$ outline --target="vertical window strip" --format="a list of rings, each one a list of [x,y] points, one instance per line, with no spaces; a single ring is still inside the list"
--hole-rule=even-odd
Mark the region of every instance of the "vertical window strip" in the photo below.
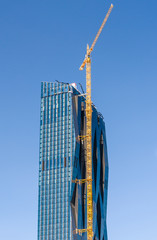
[[[53,215],[54,210],[53,212],[53,207],[55,206],[54,201],[55,203],[54,198],[54,186],[53,188],[54,182],[54,170],[53,166],[54,162],[54,121],[55,123],[54,118],[54,110],[55,112],[54,105],[54,95],[52,99],[53,99],[52,105],[53,117],[52,126],[53,124],[52,133],[52,144],[53,148],[52,151],[53,149],[52,156],[52,238],[55,239],[55,237],[53,238],[54,233],[54,229],[53,225],[54,223],[53,219],[54,213]]]
[[[43,221],[43,209],[42,205],[43,191],[43,169],[41,169],[41,185],[40,192],[41,190],[40,195],[40,213],[41,211],[40,220],[40,240],[42,240],[42,234],[43,230],[42,232],[43,224],[44,224]],[[42,163],[43,165],[44,157],[43,151],[44,147],[44,108],[43,110],[43,119],[42,124],[43,128],[42,143],[42,154],[41,152],[42,156]],[[43,107],[44,105],[45,100],[43,97],[42,102],[43,100]]]
[[[69,105],[70,101],[70,97],[71,97],[70,93],[68,93],[68,102],[67,100],[68,108],[68,154],[67,169],[67,184],[68,182],[67,187],[67,204],[68,202],[67,207],[67,236],[68,240],[70,236],[69,237],[68,229],[68,225],[70,224],[68,224],[70,216],[70,209],[69,204],[70,206],[69,198],[69,194],[70,196],[69,191],[70,191],[69,186],[69,179],[68,175],[69,169],[69,159],[70,161],[69,154],[69,150],[70,144],[69,139],[71,132],[70,133],[71,122],[69,121],[70,115],[70,111],[69,111],[71,107],[70,103]]]
[[[44,192],[44,240],[45,240],[46,230],[47,229],[46,226],[46,217],[47,213],[46,209],[47,211],[46,205],[47,201],[46,197],[47,189],[46,184],[47,168],[46,164],[47,160],[47,125],[48,127],[47,122],[47,117],[48,101],[48,97],[45,97],[45,136],[46,140],[45,145],[45,157],[44,161],[45,159],[44,163],[45,167],[44,168],[45,177],[44,182],[45,180],[44,187],[45,191]],[[45,88],[46,90],[46,85]]]
[[[49,148],[48,146],[49,150],[48,148],[49,156],[49,176],[48,183],[49,181],[48,190],[49,196],[48,203],[49,207],[48,205],[48,240],[50,237],[50,220],[51,212],[50,213],[51,206],[50,208],[51,199],[50,201],[51,196],[50,189],[51,183],[50,166],[51,156],[50,152],[51,148],[51,95],[49,98],[49,120],[50,118],[49,123]],[[50,83],[49,88],[49,92],[50,94],[51,85]]]
[[[62,116],[61,112],[62,106],[62,97],[61,99],[62,95],[61,97],[62,94],[59,94],[59,99],[60,103],[59,105],[60,113],[60,117],[58,118],[60,127],[59,136],[60,134],[60,145],[59,143],[60,147],[60,156],[59,158],[60,162],[59,166],[60,165],[59,169],[60,173],[60,186],[59,185],[60,191],[60,240],[61,238],[61,231],[62,227],[61,216],[61,211],[62,213],[61,206],[62,206],[61,203],[61,197],[62,193],[61,188],[62,185],[61,184],[62,184],[61,179],[62,174],[61,161],[61,153],[62,155],[61,150],[62,136],[61,138],[62,134],[61,136],[62,126],[61,127],[62,120]],[[61,91],[61,85],[60,87],[60,93]]]
[[[53,200],[53,205],[54,215],[52,216],[54,216],[53,220],[54,218],[53,225],[53,234],[54,238],[52,239],[56,239],[56,200],[57,196],[56,191],[56,185],[55,180],[56,174],[55,159],[55,154],[56,154],[55,150],[56,134],[55,136],[56,129],[56,125],[55,127],[56,121],[56,95],[54,95],[54,99],[53,104],[54,104],[53,109],[54,114],[53,115],[53,139],[54,145],[53,143],[54,148],[53,155],[53,197],[54,195]],[[55,83],[54,85],[54,93],[55,91]]]

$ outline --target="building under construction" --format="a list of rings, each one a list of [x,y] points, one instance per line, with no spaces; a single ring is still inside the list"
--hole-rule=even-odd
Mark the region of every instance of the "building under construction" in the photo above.
[[[105,127],[102,115],[96,109],[91,100],[91,61],[90,57],[93,50],[103,28],[112,10],[113,6],[112,3],[107,14],[90,48],[87,44],[87,52],[84,60],[80,68],[82,71],[86,65],[86,94],[79,92],[75,84],[61,83],[42,83],[41,90],[41,109],[40,132],[40,149],[39,172],[39,195],[38,218],[38,240],[69,240],[78,239],[91,240],[96,239],[103,240],[107,240],[106,218],[107,198],[108,176],[108,166]]]
[[[82,183],[79,179],[86,179],[87,173],[87,169],[86,165],[87,159],[87,153],[86,140],[78,136],[86,136],[86,98],[76,88],[75,84],[51,83],[44,82],[41,86],[41,108],[40,131],[40,150],[39,173],[39,195],[38,218],[38,240],[58,240],[87,239],[87,231],[77,234],[77,229],[87,229],[87,182]],[[92,103],[92,173],[93,179],[92,183],[93,211],[93,239],[100,239],[107,240],[106,219],[107,196],[108,176],[108,165],[106,141],[105,126],[102,115],[97,111],[96,107]]]

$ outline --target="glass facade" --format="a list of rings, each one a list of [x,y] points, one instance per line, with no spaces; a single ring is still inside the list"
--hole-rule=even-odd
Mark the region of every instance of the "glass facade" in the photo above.
[[[85,99],[76,88],[69,84],[59,83],[51,83],[43,82],[41,85],[41,99],[40,122],[40,145],[39,168],[39,184],[38,207],[38,240],[63,240],[86,239],[86,232],[81,236],[75,235],[73,231],[77,228],[86,228],[86,188],[85,184],[80,185],[72,183],[72,179],[80,179],[86,177],[86,143],[78,138],[79,135],[85,135]],[[93,104],[92,125],[93,175],[93,207],[94,213],[93,226],[94,234],[93,239],[100,239],[107,240],[106,219],[107,195],[108,171],[107,150],[106,146],[105,127],[102,116],[98,112]]]

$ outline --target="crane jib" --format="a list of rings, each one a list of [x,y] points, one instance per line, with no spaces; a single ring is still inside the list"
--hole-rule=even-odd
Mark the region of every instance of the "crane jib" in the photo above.
[[[102,31],[104,26],[107,21],[110,14],[113,8],[113,4],[112,3],[106,15],[100,28],[92,44],[90,49],[88,51],[87,55],[90,56],[91,52],[92,52],[97,41]],[[87,60],[87,56],[86,56],[80,68],[80,70],[83,70],[86,64]]]

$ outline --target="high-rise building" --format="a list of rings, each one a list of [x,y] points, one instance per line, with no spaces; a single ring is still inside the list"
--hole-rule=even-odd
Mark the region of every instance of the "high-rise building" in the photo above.
[[[55,83],[42,82],[41,87],[40,139],[39,177],[38,215],[38,240],[61,240],[86,239],[88,233],[83,233],[81,237],[73,231],[76,229],[85,229],[87,221],[86,212],[87,208],[86,203],[86,183],[80,184],[71,182],[74,179],[86,179],[86,140],[78,137],[86,134],[85,94],[84,96],[77,90],[75,84]],[[108,177],[108,165],[106,141],[105,126],[102,115],[97,111],[96,107],[92,104],[92,165],[93,167],[92,172],[93,180],[92,184],[93,188],[93,239],[107,240],[106,217]]]

